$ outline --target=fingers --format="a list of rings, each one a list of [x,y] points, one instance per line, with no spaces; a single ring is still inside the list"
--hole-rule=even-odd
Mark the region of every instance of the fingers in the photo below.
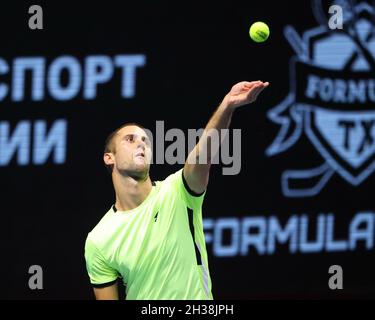
[[[244,87],[249,88],[254,87],[254,86],[259,84],[262,82],[260,81],[253,81],[251,82],[244,82]]]
[[[243,85],[243,89],[247,91],[250,90],[259,83],[258,81],[255,81],[251,82],[245,82]]]
[[[259,87],[267,87],[269,86],[269,82],[255,81],[251,82],[249,82],[244,84],[244,87],[248,89],[248,90],[252,88]]]
[[[259,95],[265,88],[269,86],[269,82],[256,81],[249,91],[248,96],[247,96],[250,101],[255,101]]]
[[[252,91],[248,97],[252,102],[256,100],[259,94],[263,89],[263,87],[261,86],[257,87],[255,87]]]
[[[239,83],[235,85],[232,89],[233,90],[239,92],[250,92],[254,89],[261,86],[267,86],[270,84],[267,82],[263,82],[259,80],[257,81],[248,82],[244,81]]]
[[[241,83],[245,86],[252,86],[258,84],[264,84],[269,85],[269,82],[264,82],[260,80],[256,81],[248,82],[243,82]]]

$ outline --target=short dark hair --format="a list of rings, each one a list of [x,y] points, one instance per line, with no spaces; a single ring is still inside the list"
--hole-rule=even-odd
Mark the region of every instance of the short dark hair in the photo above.
[[[128,126],[136,126],[145,130],[145,127],[135,122],[129,122],[122,125],[116,129],[111,133],[107,136],[106,141],[105,139],[104,153],[109,153],[113,152],[114,154],[115,150],[113,144],[113,139],[117,134],[120,130]],[[114,166],[105,164],[106,167],[111,174],[112,171]]]

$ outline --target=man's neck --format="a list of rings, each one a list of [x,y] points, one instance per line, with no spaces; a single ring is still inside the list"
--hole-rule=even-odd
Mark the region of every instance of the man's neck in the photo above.
[[[146,179],[139,181],[129,176],[122,176],[119,174],[113,174],[113,182],[116,194],[116,201],[115,205],[116,209],[122,211],[126,211],[131,210],[139,206],[148,196],[152,189],[152,184],[151,180],[148,175]]]

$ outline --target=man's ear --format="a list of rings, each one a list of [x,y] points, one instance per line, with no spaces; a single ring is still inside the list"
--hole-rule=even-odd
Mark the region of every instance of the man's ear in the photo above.
[[[104,153],[103,158],[105,164],[109,166],[112,165],[114,165],[114,155],[111,153]]]

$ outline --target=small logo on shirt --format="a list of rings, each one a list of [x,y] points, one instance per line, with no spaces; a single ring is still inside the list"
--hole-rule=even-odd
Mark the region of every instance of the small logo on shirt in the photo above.
[[[158,211],[154,217],[154,222],[156,222],[158,217]]]

